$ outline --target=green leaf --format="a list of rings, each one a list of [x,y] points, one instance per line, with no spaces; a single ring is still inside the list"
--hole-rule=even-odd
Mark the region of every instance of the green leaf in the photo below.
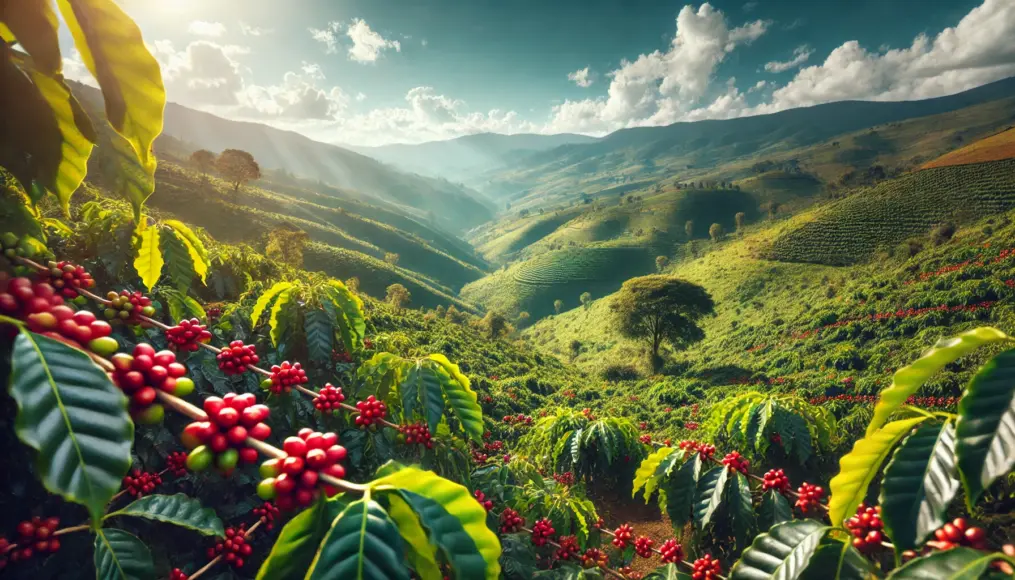
[[[751,545],[743,554],[730,573],[730,580],[795,580],[803,575],[823,538],[830,528],[814,520],[800,520],[778,524],[767,532],[756,537]]]
[[[764,493],[758,512],[759,520],[759,525],[762,529],[766,530],[777,524],[793,520],[792,508],[786,498],[782,494],[775,490],[770,490]]]
[[[146,47],[138,27],[128,15],[111,0],[58,0],[59,7],[85,65],[99,83],[106,106],[106,116],[111,126],[128,141],[148,175],[154,176],[156,161],[152,149],[153,142],[162,131],[166,97],[159,64]],[[131,199],[135,220],[140,219],[142,205],[151,191]]]
[[[165,264],[166,275],[173,285],[179,292],[186,292],[192,284],[195,272],[195,268],[190,255],[187,250],[183,240],[175,231],[169,228],[160,229],[160,247]],[[154,229],[159,226],[150,226],[149,229]]]
[[[177,220],[165,220],[163,223],[173,229],[181,238],[190,256],[195,273],[200,277],[202,283],[206,283],[206,278],[209,268],[209,260],[207,251],[202,242],[186,224]]]
[[[432,472],[422,470],[412,467],[404,467],[371,482],[371,488],[378,489],[388,486],[418,495],[431,500],[458,521],[462,528],[481,554],[486,568],[475,575],[463,575],[459,572],[455,577],[498,579],[500,572],[499,558],[501,551],[497,537],[486,525],[487,512],[465,487],[438,476]],[[418,507],[414,506],[424,525],[430,530],[432,544],[435,540],[435,528],[428,523],[429,513],[423,514]],[[457,534],[446,541],[456,540],[452,546],[442,540],[438,542],[445,552],[456,551]],[[394,469],[398,465],[389,463],[378,470],[383,473]],[[441,522],[441,530],[445,526],[451,526],[451,522]]]
[[[314,559],[306,573],[306,580],[409,580],[408,570],[405,566],[401,539],[396,526],[381,506],[370,498],[369,492],[364,498],[349,504],[332,523]]]
[[[12,38],[4,41],[15,39],[31,57],[35,68],[44,75],[54,76],[61,71],[62,61],[58,39],[59,22],[49,2],[14,2],[6,1],[0,2],[0,23],[5,24]]]
[[[333,339],[334,333],[330,318],[325,310],[315,309],[304,313],[304,329],[310,361],[329,361],[333,346]]]
[[[657,568],[644,577],[643,580],[690,580],[691,576],[679,569],[676,564],[671,563]]]
[[[657,470],[664,460],[672,454],[675,449],[670,447],[662,447],[650,454],[647,458],[643,460],[636,472],[632,488],[632,498],[637,495],[638,490],[645,487],[644,498],[646,503],[649,501],[660,480],[660,475]]]
[[[695,521],[699,529],[703,529],[711,523],[714,516],[722,503],[723,493],[728,476],[728,469],[724,466],[717,466],[704,474],[698,483],[697,492],[697,501],[695,507]]]
[[[694,453],[692,457],[686,460],[676,472],[665,480],[660,489],[661,493],[661,499],[665,498],[665,510],[675,528],[681,527],[690,519],[691,513],[695,500],[698,481],[701,475],[702,467],[702,461],[698,453]]]
[[[153,495],[141,498],[122,508],[105,516],[104,519],[119,516],[132,516],[172,524],[199,532],[204,535],[224,537],[224,525],[213,509],[203,507],[200,501],[182,493],[171,495]]]
[[[896,443],[904,437],[914,428],[928,418],[924,416],[892,422],[855,443],[853,449],[840,460],[840,471],[830,482],[829,518],[834,524],[839,525],[852,515],[866,496],[868,487]]]
[[[130,466],[134,429],[127,411],[127,400],[119,389],[112,384],[108,376],[82,352],[45,336],[22,332],[15,340],[11,361],[12,367],[9,391],[19,408],[15,427],[18,437],[26,444],[39,452],[36,461],[37,469],[47,490],[68,500],[86,506],[94,521],[100,520],[107,504],[118,490]]]
[[[444,405],[442,385],[438,374],[430,366],[417,363],[408,372],[406,382],[413,385],[411,392],[416,392],[431,433],[436,433],[437,427],[443,415]],[[402,399],[404,409],[407,395],[403,393]]]
[[[757,453],[761,454],[767,449],[769,442],[767,431],[768,425],[772,418],[774,403],[771,399],[758,406],[756,414],[753,414],[751,418],[746,435],[747,443],[753,447]]]
[[[831,536],[837,534],[850,538],[840,531],[833,531],[822,539],[818,548],[810,559],[810,563],[804,571],[801,580],[828,580],[830,571],[835,569],[834,580],[873,580],[881,577],[880,573],[867,558],[852,546],[850,541],[842,541]]]
[[[448,409],[459,422],[467,434],[476,442],[481,442],[483,434],[485,430],[482,409],[478,402],[478,398],[475,392],[471,390],[468,378],[460,372],[458,365],[453,364],[444,356],[440,354],[431,354],[428,358],[438,364],[443,372],[438,373],[441,378]]]
[[[329,287],[329,294],[332,298],[335,305],[344,316],[344,320],[339,321],[344,330],[342,334],[346,349],[350,352],[362,349],[366,330],[366,325],[362,300],[348,289],[342,282],[333,279],[328,281]]]
[[[333,522],[347,505],[342,495],[330,500],[319,500],[293,518],[283,527],[268,556],[257,573],[256,580],[286,580],[303,576],[313,561],[319,547]]]
[[[461,521],[436,501],[415,493],[403,490],[401,493],[413,508],[429,534],[429,541],[432,551],[441,548],[458,577],[467,578],[482,578],[488,571],[487,562],[473,539],[463,526]]]
[[[889,580],[974,580],[981,577],[992,562],[1001,558],[1001,554],[988,554],[971,548],[957,547],[946,551],[937,551],[925,557],[917,558],[895,570],[889,576]]]
[[[442,580],[443,575],[435,559],[435,548],[430,545],[428,537],[421,524],[420,519],[399,492],[393,492],[383,495],[387,502],[388,514],[395,523],[408,550],[407,557],[410,565],[423,580]]]
[[[143,283],[148,290],[152,289],[159,279],[164,263],[163,257],[160,247],[160,239],[159,228],[155,226],[145,227],[140,236],[140,246],[133,264]]]
[[[989,361],[972,379],[959,403],[959,416],[956,426],[956,451],[958,470],[966,491],[969,509],[989,486],[999,477],[1010,471],[1015,463],[1015,350],[1008,350]]]
[[[97,530],[94,545],[94,562],[97,580],[150,580],[156,577],[155,566],[149,549],[141,540],[129,533],[115,528],[102,528]]]
[[[954,457],[955,443],[955,430],[950,424],[923,424],[900,444],[886,468],[881,486],[880,501],[885,529],[894,544],[897,553],[913,548],[945,522],[945,511],[959,488]]]
[[[282,292],[274,303],[270,313],[269,322],[270,336],[273,346],[277,346],[281,340],[285,329],[284,325],[280,324],[282,320],[281,316],[283,308],[290,302],[293,290],[289,289]]]
[[[728,480],[727,487],[728,501],[730,506],[729,515],[737,542],[737,546],[743,546],[751,536],[751,533],[755,527],[755,517],[749,481],[746,475],[737,472]]]
[[[282,293],[294,287],[293,283],[287,282],[277,282],[259,297],[254,306],[251,312],[251,326],[256,327],[262,315],[273,299]]]
[[[810,457],[812,453],[812,446],[811,435],[805,418],[794,413],[790,413],[788,419],[789,428],[792,434],[793,448],[801,464],[805,463]]]
[[[901,368],[894,374],[892,385],[881,392],[880,398],[874,409],[874,414],[865,433],[869,436],[888,421],[889,417],[932,376],[950,363],[982,346],[999,342],[1013,340],[1008,335],[992,327],[980,327],[948,339],[943,339],[911,365]]]

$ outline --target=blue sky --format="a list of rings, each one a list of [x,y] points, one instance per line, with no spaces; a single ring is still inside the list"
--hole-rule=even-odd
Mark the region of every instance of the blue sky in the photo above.
[[[1015,74],[1015,0],[717,0],[707,3],[661,0],[385,0],[122,0],[162,64],[170,100],[237,119],[253,120],[299,131],[317,140],[358,145],[427,141],[483,131],[603,134],[618,128],[757,114],[847,98],[893,100],[932,97],[952,93]],[[73,55],[68,60],[68,77],[81,76],[81,67]]]

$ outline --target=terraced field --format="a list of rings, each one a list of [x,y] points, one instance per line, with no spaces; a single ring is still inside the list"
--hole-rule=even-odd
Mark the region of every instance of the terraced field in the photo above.
[[[1015,128],[1010,128],[995,135],[982,139],[971,144],[946,154],[924,165],[923,169],[985,162],[1015,158]]]
[[[593,248],[567,249],[547,253],[536,257],[523,263],[513,274],[514,280],[521,284],[540,286],[550,286],[564,284],[571,282],[596,282],[607,281],[628,270],[644,270],[645,264],[641,262],[648,256],[642,248],[626,247],[609,248],[591,247]]]
[[[527,247],[539,241],[548,235],[580,213],[580,208],[570,208],[543,215],[523,218],[507,231],[503,233],[495,232],[487,241],[477,240],[479,252],[488,260],[494,261],[507,259]]]
[[[923,170],[864,189],[844,199],[801,216],[773,241],[766,254],[771,259],[790,262],[807,262],[834,265],[846,265],[868,260],[880,249],[889,248],[913,236],[925,234],[936,225],[944,221],[964,222],[1000,213],[1015,206],[1015,159],[986,163],[942,167]]]

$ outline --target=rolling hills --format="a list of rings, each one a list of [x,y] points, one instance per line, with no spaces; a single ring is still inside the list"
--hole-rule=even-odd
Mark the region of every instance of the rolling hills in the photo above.
[[[924,165],[924,169],[939,167],[994,161],[1015,157],[1015,128],[1010,128],[1000,133],[983,139],[946,154]]]

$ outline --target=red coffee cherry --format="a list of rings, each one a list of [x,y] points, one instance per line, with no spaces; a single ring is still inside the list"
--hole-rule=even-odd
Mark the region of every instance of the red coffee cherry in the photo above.
[[[645,536],[640,536],[634,541],[635,553],[642,558],[652,558],[654,542],[651,538]]]
[[[225,540],[219,539],[213,548],[209,548],[207,554],[209,559],[222,555],[224,560],[233,568],[242,568],[247,560],[252,555],[252,548],[246,536],[246,525],[242,524],[238,526],[226,528],[225,533]]]
[[[795,503],[796,507],[805,512],[811,508],[819,505],[824,493],[823,487],[804,482],[798,489],[797,492],[800,496]]]
[[[216,356],[220,368],[226,375],[237,375],[242,374],[248,370],[248,365],[255,365],[259,362],[259,358],[253,346],[251,345],[245,345],[241,340],[234,340],[226,347],[221,350]]]
[[[383,401],[377,400],[374,395],[370,395],[366,400],[357,402],[356,406],[360,413],[355,418],[355,424],[360,427],[364,428],[369,427],[385,418],[387,414],[387,408]]]
[[[559,560],[565,561],[577,558],[580,553],[580,547],[576,538],[574,535],[560,536],[557,541],[560,547],[555,552],[555,557]],[[532,541],[538,546],[544,545],[536,543],[535,534]]]
[[[327,383],[321,389],[313,400],[314,407],[323,413],[330,414],[342,408],[341,404],[346,398],[343,393],[341,388],[333,386],[331,383]]]
[[[661,558],[664,563],[680,563],[684,557],[683,546],[674,539],[668,539],[660,546]]]
[[[265,500],[274,500],[280,509],[288,510],[298,507],[306,507],[313,503],[320,495],[322,489],[328,497],[337,495],[338,489],[321,481],[321,475],[326,475],[341,479],[345,477],[346,471],[341,462],[347,458],[347,449],[337,444],[338,436],[333,433],[321,433],[305,428],[300,430],[297,437],[289,437],[284,441],[283,446],[286,457],[271,459],[262,464],[260,472],[264,478],[258,486],[258,496]]]
[[[500,517],[501,524],[500,531],[503,533],[514,533],[519,531],[524,524],[524,519],[520,516],[518,512],[510,508],[505,508]]]
[[[169,469],[172,474],[178,477],[186,476],[187,472],[187,465],[186,467],[187,454],[181,451],[177,451],[169,454],[166,459],[167,469]]]
[[[693,562],[693,567],[691,576],[693,580],[717,580],[722,572],[721,564],[717,559],[713,559],[710,554],[706,554]]]
[[[763,491],[774,490],[784,494],[788,492],[790,488],[790,483],[788,478],[785,474],[783,469],[773,469],[766,472],[763,477],[762,487]]]
[[[136,498],[152,494],[157,486],[162,483],[162,478],[158,473],[146,472],[136,469],[132,473],[123,478],[123,485],[128,494]]]
[[[547,542],[555,533],[555,531],[550,520],[546,518],[543,518],[535,522],[532,529],[532,540],[533,544],[539,547],[544,546]]]
[[[200,343],[206,343],[210,341],[212,337],[211,333],[207,330],[207,326],[200,323],[199,319],[193,318],[188,320],[182,320],[175,326],[169,328],[165,331],[165,335],[170,344],[170,347],[176,350],[190,352],[198,351]]]
[[[615,529],[612,544],[623,551],[630,543],[633,537],[633,527],[629,524],[625,523]]]
[[[270,390],[273,394],[281,394],[290,392],[294,386],[306,384],[309,380],[304,369],[299,362],[291,364],[287,360],[278,365],[274,365],[270,368],[271,374],[270,379],[271,383]]]
[[[91,275],[82,267],[67,261],[55,262],[51,261],[47,264],[48,270],[40,276],[40,281],[46,281],[66,299],[73,299],[79,296],[78,289],[88,289],[94,287],[95,282]]]

